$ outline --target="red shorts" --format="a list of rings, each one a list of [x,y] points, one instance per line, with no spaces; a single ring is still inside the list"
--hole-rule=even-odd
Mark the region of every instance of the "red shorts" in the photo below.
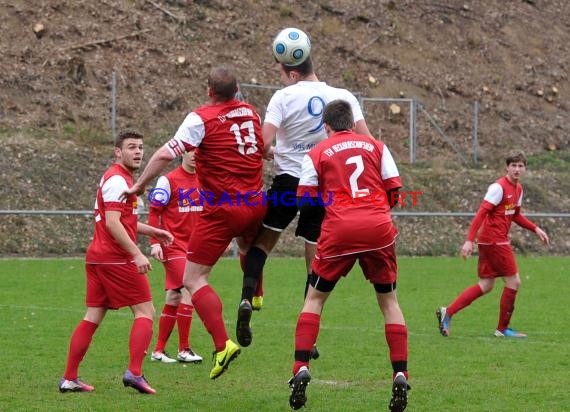
[[[137,267],[134,263],[129,263],[125,264],[86,264],[86,307],[102,307],[112,309],[118,309],[122,307],[131,306],[145,302],[152,301],[151,293],[147,275],[139,273]]]
[[[231,240],[236,237],[241,237],[246,245],[251,244],[257,235],[266,211],[266,206],[262,203],[261,196],[256,205],[243,204],[238,206],[226,204],[220,205],[206,205],[199,217],[192,231],[188,246],[188,254],[187,259],[195,263],[209,266],[213,266],[223,254]]]
[[[372,284],[391,284],[397,281],[397,264],[394,241],[391,245],[380,249],[325,259],[315,257],[312,268],[314,273],[326,280],[333,282],[337,282],[340,278],[347,275],[353,267],[354,263],[358,260],[364,275]]]
[[[175,290],[183,288],[183,280],[186,263],[186,255],[183,256],[173,256],[163,263],[165,270],[165,281],[164,286],[165,290]]]
[[[487,278],[506,277],[516,275],[518,271],[513,251],[511,245],[507,244],[502,245],[478,245],[479,256],[478,263],[478,278]]]

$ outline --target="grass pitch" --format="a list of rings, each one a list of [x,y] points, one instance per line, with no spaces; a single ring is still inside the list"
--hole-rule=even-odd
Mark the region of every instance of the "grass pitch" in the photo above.
[[[54,410],[61,411],[153,411],[157,410],[230,411],[289,411],[287,381],[291,375],[296,320],[301,307],[305,277],[302,259],[270,258],[266,267],[265,302],[261,312],[255,312],[252,321],[254,339],[222,377],[212,382],[208,377],[211,363],[212,342],[196,314],[191,333],[192,347],[205,359],[201,365],[159,364],[145,360],[144,372],[151,384],[159,393],[155,396],[142,395],[122,385],[121,378],[128,361],[128,339],[132,317],[128,309],[110,312],[96,334],[91,347],[80,369],[80,377],[97,388],[92,394],[58,393],[57,385],[64,369],[70,335],[84,313],[84,269],[82,259],[0,260],[1,297],[0,302],[0,345],[2,357],[0,376],[0,411]],[[526,340],[507,340],[493,337],[502,285],[454,317],[449,338],[439,336],[434,312],[438,306],[447,305],[466,287],[475,282],[476,258],[465,262],[458,258],[400,258],[398,287],[399,299],[409,327],[409,362],[411,390],[408,411],[570,411],[570,367],[568,322],[570,312],[568,296],[570,257],[518,257],[522,281],[512,325],[530,335]],[[358,268],[338,284],[324,310],[318,344],[322,356],[311,364],[312,381],[307,390],[308,400],[305,411],[360,411],[387,410],[391,385],[391,371],[381,317],[371,288]],[[224,302],[224,316],[230,336],[235,340],[235,322],[241,287],[241,274],[237,260],[227,259],[219,262],[211,277],[211,283]],[[163,271],[160,263],[153,262],[154,268],[150,275],[156,309],[159,314],[164,302]],[[176,329],[167,348],[172,355],[177,351]]]

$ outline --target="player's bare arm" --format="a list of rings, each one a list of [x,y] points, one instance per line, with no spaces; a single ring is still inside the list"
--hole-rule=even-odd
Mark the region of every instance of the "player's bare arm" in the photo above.
[[[277,127],[270,123],[267,122],[262,125],[262,135],[264,143],[264,151],[263,158],[266,160],[272,160],[274,153],[274,148],[273,144],[277,131]]]
[[[110,233],[120,246],[131,255],[133,256],[134,261],[137,266],[139,273],[145,273],[153,269],[148,259],[142,253],[136,244],[132,241],[120,220],[121,215],[120,211],[105,211],[106,227]]]
[[[539,227],[537,226],[535,230],[535,233],[539,238],[545,245],[549,245],[550,241],[548,236],[546,232]]]
[[[141,175],[129,190],[125,191],[125,195],[134,194],[140,195],[140,194],[144,193],[146,185],[160,174],[173,159],[173,158],[169,151],[163,146],[154,153],[145,168]]]
[[[461,249],[461,256],[465,259],[466,259],[472,255],[473,249],[473,242],[468,240],[466,240]]]
[[[162,244],[167,246],[171,244],[174,240],[174,236],[169,232],[165,230],[154,227],[138,221],[137,226],[137,232],[143,235],[151,236],[157,240]]]
[[[153,244],[151,247],[151,251],[150,253],[152,257],[160,261],[164,261],[164,255],[163,250],[161,245],[157,243],[158,244]]]

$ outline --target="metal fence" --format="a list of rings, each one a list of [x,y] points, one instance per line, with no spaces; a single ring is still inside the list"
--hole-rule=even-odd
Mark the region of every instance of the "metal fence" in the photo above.
[[[467,158],[461,151],[457,144],[450,138],[446,134],[434,118],[420,101],[414,97],[410,98],[375,98],[362,96],[361,93],[353,92],[358,99],[364,112],[366,113],[366,109],[372,105],[377,104],[402,104],[407,106],[408,128],[409,131],[407,144],[409,152],[409,161],[411,165],[417,162],[417,150],[418,146],[417,133],[418,111],[427,118],[428,123],[455,153],[458,159],[463,163],[467,163]],[[280,88],[279,86],[249,83],[240,83],[237,97],[241,100],[245,100],[260,108],[268,103],[270,95],[264,95],[263,98],[253,102],[251,100],[253,91],[264,91],[272,93]],[[117,133],[116,121],[117,117],[117,89],[116,72],[113,71],[111,82],[111,129],[113,138],[115,138]],[[478,102],[474,102],[473,113],[472,140],[473,162],[476,163],[478,159],[478,131],[479,107]],[[377,133],[379,138],[382,138],[380,126]]]
[[[378,105],[397,104],[403,106],[402,116],[407,117],[407,126],[408,132],[406,145],[408,149],[409,164],[414,164],[418,159],[418,115],[422,114],[427,120],[428,126],[436,131],[437,135],[452,149],[459,161],[465,164],[468,158],[461,150],[456,142],[448,136],[422,103],[414,97],[406,98],[402,97],[396,98],[380,98],[363,96],[359,93],[353,92],[359,101],[370,127],[374,121],[385,118],[385,110],[378,110],[373,106]],[[241,83],[238,98],[248,101],[256,107],[260,108],[267,104],[270,97],[267,93],[271,93],[281,88],[278,86],[247,83]],[[472,122],[473,156],[473,162],[476,163],[478,158],[478,131],[479,107],[478,102],[474,102]],[[379,125],[376,129],[372,126],[373,132],[378,138],[385,140],[382,134],[382,129]]]
[[[83,216],[89,216],[93,215],[93,210],[22,210],[0,210],[0,215],[16,215],[39,216],[61,215],[68,216],[78,215]],[[473,217],[476,213],[468,212],[404,212],[392,211],[391,216],[402,217]],[[525,213],[525,216],[539,218],[570,218],[570,213],[546,212],[548,213]],[[139,215],[146,215],[148,211],[141,211]]]
[[[22,238],[28,237],[30,246],[35,240],[33,234],[46,218],[48,221],[50,216],[61,216],[56,221],[43,222],[47,227],[46,231],[53,231],[42,238],[43,244],[65,243],[61,233],[70,227],[74,234],[68,241],[74,245],[69,248],[77,251],[77,244],[85,245],[84,225],[93,214],[93,210],[32,210],[16,209],[14,210],[0,210],[0,216],[6,216],[6,219],[19,219],[18,216],[30,216],[31,220],[23,219],[15,226],[16,230],[22,229]],[[416,98],[375,98],[365,97],[355,93],[367,117],[367,123],[376,122],[384,127],[383,117],[387,111],[380,105],[393,104],[403,105],[404,109],[399,118],[401,127],[404,123],[403,118],[407,118],[407,147],[410,165],[418,161],[418,113],[423,114],[427,119],[430,125],[453,150],[462,163],[468,161],[454,140],[449,138],[422,104]],[[428,231],[436,231],[438,237],[430,240],[435,245],[438,241],[446,243],[446,248],[439,250],[445,254],[451,250],[449,244],[460,239],[462,230],[451,230],[455,233],[449,233],[442,223],[446,222],[458,229],[466,224],[466,218],[472,218],[475,213],[465,212],[411,212],[393,211],[392,215],[402,224],[404,233],[410,234],[409,239],[421,232],[423,238]],[[269,85],[241,83],[238,97],[251,103],[261,111],[269,101],[272,94],[281,87]],[[570,213],[544,212],[546,213],[525,213],[529,217],[541,219],[554,231],[558,230],[561,238],[568,238],[566,231],[570,231],[567,222],[559,224],[559,219],[570,219]],[[478,103],[475,102],[473,110],[473,161],[477,162],[478,144]],[[117,99],[116,76],[113,71],[112,86],[112,107],[111,128],[114,137],[116,134],[116,121]],[[10,244],[9,236],[7,242],[0,242],[0,246],[10,246],[10,250],[17,250],[20,244]],[[379,125],[372,133],[383,139],[382,130]],[[417,251],[418,245],[412,245],[406,250],[411,254]],[[570,252],[570,242],[561,248],[562,253]],[[437,246],[429,250],[430,255],[438,252]],[[74,226],[69,224],[69,220],[82,221]],[[64,228],[59,228],[57,223],[63,223]],[[368,122],[368,114],[374,114]],[[443,241],[446,236],[452,239]],[[142,209],[140,214],[147,214]],[[34,228],[39,220],[39,226]]]
[[[0,226],[6,230],[5,236],[0,237],[0,256],[78,256],[84,254],[93,234],[93,210],[0,210]],[[473,214],[468,212],[415,212],[394,211],[393,218],[400,234],[398,238],[398,254],[405,256],[449,256],[456,255],[469,227]],[[570,255],[570,213],[528,213],[551,237],[552,243],[550,247],[545,247],[538,241],[533,233],[518,228],[512,231],[511,242],[517,253],[539,255],[543,254]],[[295,221],[282,233],[281,238],[272,253],[275,256],[302,257],[304,253],[303,242],[295,238]],[[147,251],[151,248],[147,236],[141,236],[139,242],[140,250]],[[234,248],[229,256],[237,256],[237,247]]]

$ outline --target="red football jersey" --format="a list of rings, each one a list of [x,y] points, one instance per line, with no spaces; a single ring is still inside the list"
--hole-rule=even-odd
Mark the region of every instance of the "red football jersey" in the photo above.
[[[196,168],[200,176],[200,191],[205,199],[209,199],[217,203],[229,199],[233,200],[247,192],[259,192],[262,188],[262,157],[264,146],[261,131],[260,117],[252,106],[246,103],[233,99],[228,102],[203,106],[188,114],[175,135],[165,146],[173,156],[177,156],[196,147]]]
[[[174,242],[168,246],[162,246],[166,261],[175,256],[186,256],[188,242],[191,233],[199,214],[203,210],[197,190],[198,182],[196,174],[187,172],[181,165],[167,174],[159,178],[153,192],[159,191],[161,197],[150,203],[148,224],[167,230],[174,236]],[[151,244],[159,243],[156,239],[151,238]]]
[[[402,187],[397,167],[389,150],[383,143],[370,137],[346,131],[336,133],[318,144],[306,155],[303,161],[301,178],[296,196],[311,197],[318,197],[320,202],[325,205],[325,215],[321,228],[321,234],[318,240],[318,254],[320,258],[327,258],[381,248],[393,242],[395,234],[392,230],[393,225],[384,225],[391,222],[390,206],[387,197],[387,191]],[[381,233],[381,228],[390,228],[390,233]]]
[[[93,238],[87,250],[86,257],[86,263],[123,263],[132,261],[133,257],[116,242],[106,227],[105,211],[121,211],[120,220],[132,241],[137,243],[138,201],[137,195],[130,195],[125,199],[123,193],[133,185],[133,175],[119,164],[113,164],[104,174],[100,182],[97,192],[94,210],[95,220],[95,229]]]
[[[523,191],[521,183],[513,184],[504,176],[489,186],[481,207],[486,207],[490,210],[482,224],[478,239],[478,244],[494,244],[509,243],[509,233],[513,219],[520,208],[522,204]]]

